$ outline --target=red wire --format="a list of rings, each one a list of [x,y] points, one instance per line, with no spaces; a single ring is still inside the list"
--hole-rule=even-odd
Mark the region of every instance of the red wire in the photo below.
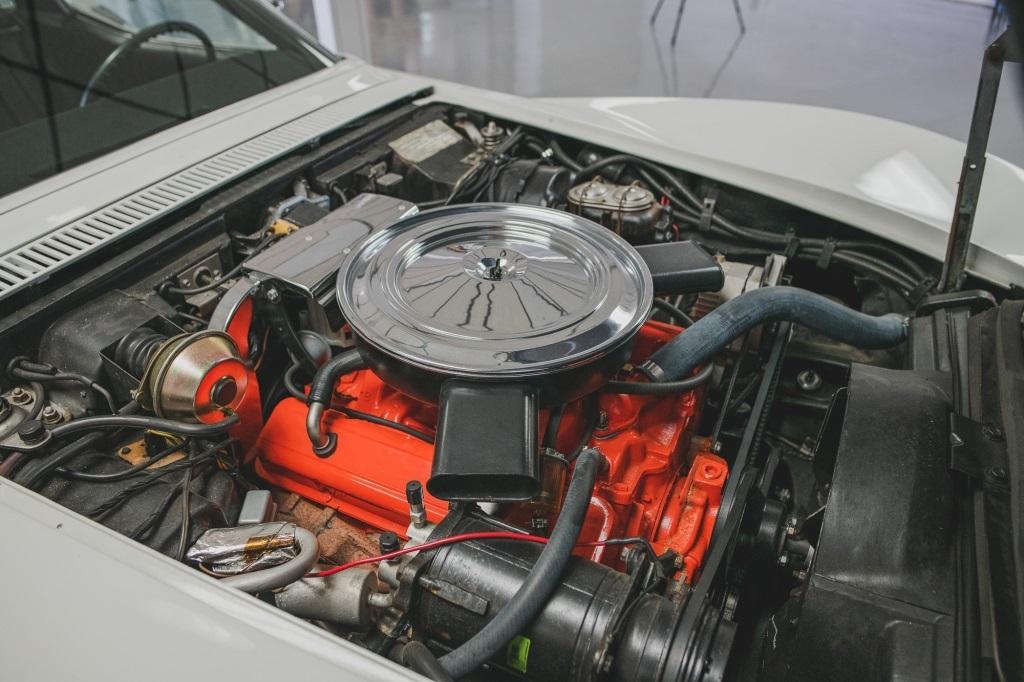
[[[410,553],[429,550],[439,547],[471,540],[509,540],[531,542],[542,544],[548,543],[548,538],[538,536],[507,531],[487,531],[483,532],[472,532],[447,537],[413,546],[409,546],[386,554],[355,560],[321,571],[306,574],[305,578],[324,577],[359,566],[392,559]],[[604,545],[608,541],[597,541],[593,542],[578,543],[576,547],[594,547]]]

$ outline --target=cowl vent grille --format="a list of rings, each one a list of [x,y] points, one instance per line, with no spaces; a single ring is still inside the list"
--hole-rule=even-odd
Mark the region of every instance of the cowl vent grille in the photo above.
[[[333,130],[345,122],[344,101],[338,101],[231,148],[57,229],[45,236],[25,244],[0,256],[0,300],[25,287],[43,280],[55,271],[101,247],[120,236],[160,218],[181,205],[191,201]]]

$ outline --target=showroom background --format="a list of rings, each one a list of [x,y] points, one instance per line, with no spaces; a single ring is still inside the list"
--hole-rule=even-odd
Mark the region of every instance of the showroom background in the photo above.
[[[960,139],[966,139],[984,47],[1001,27],[1002,17],[993,0],[665,0],[654,25],[649,20],[659,0],[273,0],[288,15],[332,49],[353,54],[377,65],[526,96],[663,96],[738,98],[790,102],[851,110],[904,121]],[[1007,65],[989,151],[1024,166],[1024,115],[1018,65]],[[680,2],[686,2],[675,47],[670,43]]]

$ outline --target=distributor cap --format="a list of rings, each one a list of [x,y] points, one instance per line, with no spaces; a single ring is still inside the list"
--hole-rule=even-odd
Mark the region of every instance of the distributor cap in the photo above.
[[[364,240],[342,265],[338,275],[337,295],[343,314],[362,341],[384,353],[421,368],[467,378],[508,379],[539,375],[599,358],[629,341],[646,319],[654,294],[649,270],[634,249],[614,233],[582,217],[550,209],[524,205],[476,204],[436,209],[406,218]]]

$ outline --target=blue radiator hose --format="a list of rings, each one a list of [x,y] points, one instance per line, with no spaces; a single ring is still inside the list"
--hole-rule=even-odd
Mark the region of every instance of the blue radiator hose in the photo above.
[[[707,362],[736,337],[762,323],[783,320],[793,322],[813,331],[859,348],[880,349],[894,346],[906,339],[909,322],[905,316],[894,313],[876,317],[855,311],[820,295],[795,287],[777,286],[753,290],[735,297],[710,313],[658,350],[637,369],[654,382],[676,381],[688,377],[696,367]]]

